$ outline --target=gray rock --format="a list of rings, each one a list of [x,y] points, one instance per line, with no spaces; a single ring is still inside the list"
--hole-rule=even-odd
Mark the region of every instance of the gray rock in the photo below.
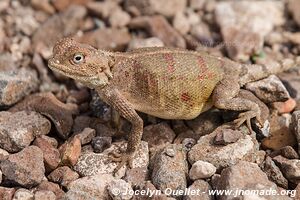
[[[18,153],[9,155],[8,159],[1,161],[0,167],[5,177],[4,182],[22,186],[28,188],[38,185],[44,177],[45,169],[43,161],[43,153],[38,147],[34,146],[28,146]]]
[[[34,91],[38,88],[38,82],[37,73],[34,71],[26,68],[22,68],[17,70],[3,71],[0,74],[0,106],[9,106],[16,103],[24,97]]]
[[[67,166],[61,166],[63,167],[59,167],[51,172],[47,177],[50,181],[57,183],[64,187],[67,187],[69,183],[79,178],[79,174],[74,171]]]
[[[130,184],[125,181],[121,179],[115,179],[117,180],[112,180],[109,184],[107,188],[108,191],[110,195],[113,200],[128,200],[132,199],[133,195],[128,192],[129,191],[133,191]]]
[[[126,181],[132,185],[134,186],[142,184],[144,181],[148,180],[149,171],[148,171],[147,167],[138,167],[130,169],[132,168],[127,169],[124,179]]]
[[[211,177],[216,171],[216,167],[210,163],[203,161],[199,160],[193,164],[189,172],[189,176],[192,180],[203,179]]]
[[[110,15],[108,20],[110,25],[112,26],[110,27],[123,27],[125,26],[130,22],[131,18],[129,14],[121,9],[122,8],[116,8],[118,9],[114,9]]]
[[[106,188],[110,182],[111,182],[116,179],[110,174],[99,174],[97,175],[84,177],[76,180],[70,183],[69,186],[69,191],[68,191],[63,199],[66,200],[89,200],[94,199],[109,200],[111,199],[109,195],[109,193]]]
[[[288,182],[286,178],[283,175],[278,166],[275,165],[275,164],[270,157],[267,157],[262,166],[262,170],[267,174],[268,178],[278,185],[279,186],[283,188],[288,189]]]
[[[186,176],[188,172],[188,168],[186,158],[186,153],[183,149],[182,145],[178,145],[170,144],[156,154],[153,160],[151,160],[151,164],[153,168],[151,177],[152,181],[156,188],[163,191],[168,188],[174,190],[184,190],[187,186],[187,178]],[[174,197],[176,195],[170,195]]]
[[[289,93],[279,78],[275,75],[270,75],[270,76],[264,79],[255,82],[247,83],[245,86],[246,89],[251,91],[261,100],[266,103],[270,103],[280,101],[278,102],[282,102],[288,100],[290,97]]]
[[[46,135],[50,131],[51,125],[50,121],[45,118],[41,115],[35,112],[30,112],[22,111],[14,113],[7,112],[3,111],[4,112],[0,112],[0,147],[4,149],[9,152],[17,152],[23,149],[24,147],[29,146],[36,136],[42,135]]]
[[[213,187],[219,190],[231,190],[235,191],[240,190],[244,191],[251,190],[260,190],[258,191],[266,190],[264,191],[270,190],[274,190],[279,192],[279,189],[274,182],[269,181],[267,175],[259,168],[257,164],[252,163],[244,161],[240,161],[240,162],[232,166],[225,169],[221,172],[221,176],[215,181],[213,183]],[[234,193],[230,195],[219,196],[218,200],[248,199],[252,199],[252,200],[256,199],[275,200],[290,200],[289,196],[272,195],[248,194],[248,195],[244,193],[240,193],[235,196]]]
[[[81,132],[76,134],[76,138],[77,136],[80,140],[82,146],[83,145],[90,143],[95,136],[96,136],[96,132],[95,130],[88,127],[87,128],[83,128],[85,129]]]
[[[56,196],[52,191],[42,190],[38,190],[40,191],[36,191],[34,195],[34,199],[37,200],[56,200]]]
[[[248,60],[250,55],[254,52],[259,52],[262,48],[265,36],[272,31],[274,26],[280,25],[284,22],[283,17],[284,10],[284,6],[283,2],[276,1],[253,1],[247,0],[245,1],[232,2],[224,1],[217,3],[215,11],[216,16],[216,20],[220,27],[228,53],[230,57],[237,60],[241,59],[244,60]]]
[[[296,137],[298,145],[298,155],[300,152],[300,110],[296,110],[298,111],[294,111],[292,115],[291,129],[294,133],[294,134]]]
[[[78,161],[74,167],[74,170],[80,174],[82,176],[89,176],[99,174],[109,174],[113,173],[113,170],[117,167],[118,163],[111,160],[110,161],[109,154],[112,152],[114,152],[120,149],[126,149],[126,147],[127,143],[123,142],[117,142],[112,144],[112,146],[101,153],[86,152],[82,154],[80,156]],[[149,162],[148,147],[147,143],[142,141],[140,148],[138,149],[135,157],[133,163],[133,168],[138,167],[147,167]],[[118,175],[123,176],[125,173],[125,166],[119,170]]]
[[[26,189],[22,188],[21,188],[17,190],[14,195],[13,200],[34,200],[34,194],[30,191]]]
[[[221,145],[226,145],[231,143],[235,143],[237,141],[242,137],[242,133],[240,131],[229,129],[222,129],[218,131],[214,139],[214,144]]]
[[[91,144],[93,149],[95,153],[102,153],[103,151],[111,146],[112,139],[111,137],[103,136],[105,137],[99,136],[92,138],[92,142]]]
[[[256,161],[256,154],[258,150],[258,145],[256,139],[254,139],[248,134],[248,130],[244,125],[239,129],[243,135],[237,142],[229,144],[225,146],[217,145],[213,145],[213,141],[218,131],[224,127],[221,127],[216,130],[210,134],[201,137],[196,145],[192,147],[191,151],[189,151],[188,156],[189,162],[192,164],[199,160],[208,162],[212,164],[219,170],[237,163],[237,162],[241,160],[252,161]]]
[[[184,199],[185,200],[214,200],[214,197],[208,194],[208,191],[212,189],[211,187],[206,181],[202,180],[195,180],[192,185],[187,188],[191,191],[198,191],[198,193],[196,194],[190,194],[185,196]]]
[[[288,8],[289,10],[292,14],[294,19],[300,27],[300,12],[299,14],[300,5],[299,1],[295,0],[289,0],[288,3]]]
[[[277,156],[273,158],[274,162],[278,165],[281,170],[281,171],[283,174],[289,181],[297,184],[300,183],[300,160],[296,159],[294,159],[290,160],[285,158],[281,156]]]

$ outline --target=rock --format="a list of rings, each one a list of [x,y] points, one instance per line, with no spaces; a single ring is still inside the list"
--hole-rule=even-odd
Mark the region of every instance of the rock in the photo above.
[[[209,178],[210,177],[216,173],[216,167],[210,163],[203,161],[199,160],[193,164],[189,172],[189,177],[193,180]]]
[[[39,138],[43,138],[42,139],[47,141],[48,143],[52,145],[52,147],[57,148],[58,146],[58,142],[55,138],[47,136],[48,135],[42,135],[40,136],[39,137]]]
[[[211,110],[203,113],[202,113],[196,118],[192,120],[188,120],[187,123],[188,127],[190,127],[194,132],[195,137],[192,137],[197,140],[202,136],[212,132],[215,129],[223,123],[222,117],[221,113],[215,110]]]
[[[205,181],[203,180],[195,180],[192,185],[188,187],[188,190],[193,191],[198,193],[194,194],[185,195],[184,200],[212,200],[214,199],[213,196],[209,195],[209,190],[212,190],[211,186]]]
[[[133,195],[128,192],[128,191],[132,191],[131,185],[125,181],[121,179],[115,179],[117,180],[112,180],[109,184],[107,188],[108,191],[110,196],[111,196],[113,200],[128,200],[132,199]]]
[[[296,21],[299,26],[300,26],[300,13],[298,12],[300,8],[300,4],[299,1],[295,0],[289,0],[288,2],[288,6],[287,6],[289,10],[293,16],[294,20]]]
[[[233,190],[252,191],[257,190],[262,191],[262,190],[266,191],[270,190],[274,191],[279,192],[279,188],[273,182],[269,181],[267,175],[261,171],[261,170],[256,164],[244,161],[237,162],[237,164],[227,168],[222,171],[220,176],[216,182],[213,182],[213,187],[219,190]],[[234,199],[234,198],[239,199],[254,199],[277,200],[283,200],[291,199],[287,196],[275,195],[264,195],[261,193],[257,195],[252,194],[248,195],[241,193],[240,192],[237,196],[235,192],[234,194],[223,196],[219,199],[225,200]]]
[[[34,146],[28,146],[18,153],[9,155],[8,159],[4,160],[0,163],[0,167],[5,177],[4,182],[22,186],[28,188],[38,185],[42,180],[44,176],[45,170],[43,160],[43,152],[38,147]]]
[[[125,3],[125,8],[129,11],[134,11],[140,15],[148,15],[155,14],[155,13],[163,15],[167,17],[171,17],[175,15],[176,13],[181,12],[185,9],[187,2],[186,0],[167,0],[163,1],[155,0],[126,0]]]
[[[52,2],[55,8],[60,11],[67,9],[68,7],[74,4],[85,5],[92,0],[63,0],[65,1],[58,0],[53,0]]]
[[[144,39],[134,38],[129,42],[127,51],[130,51],[134,49],[149,47],[163,47],[164,45],[163,43],[159,38],[155,37],[152,37]]]
[[[201,10],[204,6],[206,2],[206,0],[189,0],[189,7],[191,7],[193,9],[197,10]]]
[[[52,191],[40,190],[41,191],[36,191],[34,195],[34,199],[37,200],[56,200],[56,196]]]
[[[51,181],[59,184],[64,187],[67,187],[68,184],[73,181],[79,178],[79,175],[71,169],[70,168],[66,166],[63,166],[56,169],[49,174],[47,178]]]
[[[193,146],[197,143],[195,139],[191,138],[185,138],[182,142],[183,147],[184,147],[187,152],[190,151]]]
[[[154,193],[152,196],[153,199],[166,200],[174,200],[174,198],[168,197],[159,190],[157,190],[153,184],[149,181],[146,181],[136,187],[136,189],[142,191],[142,190],[147,191],[158,191],[161,193]],[[133,200],[143,200],[145,199],[145,195],[144,195],[140,193],[136,195],[135,194]]]
[[[12,200],[34,200],[34,194],[30,191],[26,189],[22,188],[19,189],[15,192]]]
[[[192,147],[191,151],[188,152],[188,158],[190,163],[192,164],[199,160],[205,161],[210,163],[214,165],[218,170],[232,165],[236,163],[241,160],[254,161],[258,150],[258,145],[256,140],[251,137],[248,133],[248,129],[244,125],[239,129],[243,135],[237,142],[226,145],[227,146],[213,145],[213,141],[219,129],[223,129],[221,127],[217,129],[209,135],[202,136],[198,141],[196,145]]]
[[[296,159],[294,159],[290,160],[285,158],[281,156],[277,156],[273,158],[274,162],[278,165],[282,172],[285,177],[290,181],[297,184],[300,183],[299,178],[300,180],[300,160]]]
[[[130,27],[135,29],[139,28],[143,28],[147,30],[150,34],[152,37],[156,37],[160,39],[167,46],[172,47],[176,47],[185,48],[186,44],[184,38],[170,25],[166,19],[161,16],[147,16],[143,17],[139,17],[132,19],[129,25]]]
[[[0,106],[8,106],[12,105],[16,103],[29,94],[34,91],[38,88],[38,80],[36,72],[30,69],[25,68],[21,68],[17,70],[3,71],[1,72],[0,81],[1,85],[0,90]]]
[[[106,188],[115,178],[112,175],[108,174],[99,174],[97,175],[84,177],[76,180],[70,183],[69,186],[69,191],[66,193],[65,200],[83,200],[98,199],[102,199],[107,200],[105,199],[110,199],[109,193]]]
[[[53,15],[44,22],[38,29],[34,34],[32,38],[33,46],[36,52],[40,53],[43,57],[48,59],[52,53],[52,48],[56,42],[61,38],[76,33],[80,27],[81,23],[86,15],[87,11],[85,7],[78,5],[72,5],[63,12]],[[56,0],[58,2],[66,2],[62,1]],[[47,38],[47,40],[44,39]]]
[[[298,110],[296,111],[294,111],[292,115],[292,119],[291,128],[297,140],[298,146],[298,155],[300,152],[299,148],[300,146],[300,111]]]
[[[280,167],[277,167],[270,157],[267,157],[263,164],[262,169],[267,175],[269,179],[275,183],[279,186],[283,188],[288,189],[288,182],[286,178],[283,175],[279,168]]]
[[[90,143],[95,136],[96,136],[96,132],[95,130],[88,127],[87,128],[83,128],[85,129],[81,132],[80,133],[76,133],[75,137],[77,137],[80,141],[82,145],[84,145]]]
[[[110,15],[108,20],[110,25],[112,26],[110,27],[121,27],[125,26],[129,23],[131,19],[130,15],[126,12],[125,12],[121,9],[115,9],[115,11],[114,9]]]
[[[120,8],[117,3],[116,1],[104,1],[100,2],[96,1],[97,2],[92,1],[87,4],[87,7],[89,11],[97,16],[105,19],[109,17],[113,11]]]
[[[61,157],[61,163],[65,165],[74,166],[77,162],[81,153],[81,146],[80,139],[76,137],[73,137],[70,141],[66,141],[59,149]]]
[[[289,125],[291,121],[291,116],[286,114],[279,116],[275,115],[271,115],[270,122],[270,137],[268,137],[262,140],[262,147],[267,149],[278,150],[286,146],[294,146],[296,143],[296,139],[294,134],[289,127]]]
[[[87,32],[77,39],[78,41],[83,43],[87,43],[99,49],[111,50],[120,51],[124,50],[126,46],[129,42],[131,38],[131,36],[126,28],[119,29],[115,28],[107,28],[105,29],[98,29],[88,32]]]
[[[14,112],[21,110],[32,110],[40,113],[48,117],[54,124],[58,132],[60,137],[66,139],[70,132],[73,124],[73,121],[72,114],[75,114],[77,111],[73,106],[69,104],[65,104],[59,101],[53,94],[49,92],[50,93],[40,93],[32,95],[27,97],[21,102],[16,105],[9,110],[9,111]]]
[[[121,149],[125,150],[127,145],[127,143],[123,142],[116,142],[118,143],[113,143],[111,147],[105,150],[101,153],[95,154],[97,153],[89,152],[85,153],[80,156],[78,161],[76,165],[74,166],[74,170],[80,174],[82,176],[90,176],[98,174],[111,174],[115,168],[116,168],[118,163],[114,162],[109,158],[109,153],[117,151]],[[142,141],[140,148],[138,149],[135,157],[133,161],[133,168],[140,167],[147,167],[149,162],[148,148],[148,144],[146,142]],[[118,174],[122,175],[123,176],[125,172],[125,166],[119,170]]]
[[[191,25],[188,20],[188,17],[182,12],[178,12],[174,17],[172,22],[173,26],[177,31],[183,35],[188,33],[191,27]]]
[[[254,52],[259,53],[262,48],[265,36],[273,30],[274,26],[280,25],[284,23],[283,17],[283,13],[284,7],[283,2],[279,2],[251,1],[241,1],[237,2],[221,2],[217,3],[215,10],[216,20],[220,27],[224,42],[232,45],[226,45],[227,52],[232,59],[239,60],[248,60],[250,55]],[[267,13],[264,11],[268,10]]]
[[[141,184],[145,181],[148,180],[148,172],[149,174],[147,167],[139,167],[135,168],[128,168],[125,175],[124,180],[134,186],[140,185]]]
[[[270,76],[264,79],[255,82],[247,83],[245,86],[246,89],[251,91],[252,92],[261,100],[266,103],[270,103],[280,101],[284,101],[289,100],[290,96],[287,90],[283,84],[280,80],[276,75],[270,75]]]
[[[214,139],[214,144],[221,145],[226,145],[232,143],[234,143],[239,140],[242,136],[241,132],[239,131],[234,130],[230,129],[222,129],[218,131]]]
[[[35,112],[30,112],[22,111],[14,113],[4,111],[0,113],[0,147],[4,149],[9,152],[17,152],[30,145],[36,136],[48,134],[50,130],[51,126],[50,122],[45,118],[39,114]]]
[[[65,194],[63,190],[62,189],[61,190],[59,185],[51,182],[46,181],[42,181],[41,184],[38,185],[37,190],[46,191],[51,191],[56,195],[57,199],[62,199],[62,198]]]
[[[9,200],[13,199],[13,196],[16,190],[15,188],[11,188],[3,187],[0,186],[0,199],[5,200]]]
[[[58,149],[54,148],[48,141],[42,138],[36,138],[33,144],[34,145],[38,147],[43,151],[43,155],[45,167],[46,171],[49,172],[53,170],[57,167],[60,162],[60,155]]]
[[[2,160],[6,159],[9,155],[9,154],[6,150],[2,149],[0,149],[0,160]]]
[[[92,147],[94,152],[97,153],[101,153],[106,149],[110,147],[112,142],[112,138],[110,137],[104,137],[98,136],[92,139]]]
[[[53,14],[55,13],[55,9],[53,7],[49,2],[48,0],[31,0],[30,2],[33,8],[39,10],[43,11],[49,14]]]
[[[274,102],[272,105],[272,107],[276,109],[278,112],[278,114],[288,113],[292,112],[295,108],[297,103],[296,102],[294,99],[290,98],[287,101],[283,102]]]
[[[195,24],[192,25],[190,29],[190,33],[196,40],[200,42],[206,46],[212,46],[214,42],[211,31],[210,32],[209,26],[205,23],[200,21],[199,23]]]
[[[151,162],[152,170],[151,179],[156,188],[163,191],[167,188],[173,190],[184,190],[187,186],[186,174],[188,173],[188,169],[185,152],[182,150],[182,146],[180,145],[169,144],[163,149],[159,151]],[[174,197],[176,195],[170,195]]]
[[[176,136],[174,132],[167,123],[163,122],[158,124],[145,126],[144,129],[142,139],[147,142],[150,149],[152,148],[156,148],[159,146],[165,146],[169,144],[174,140],[175,136]]]
[[[294,195],[291,195],[291,197],[294,197],[294,200],[300,200],[300,184],[298,184],[294,191],[295,191]]]
[[[299,159],[299,155],[297,153],[294,149],[294,148],[290,146],[287,146],[283,147],[277,151],[273,151],[270,155],[272,157],[276,157],[274,156],[280,155],[288,159]]]

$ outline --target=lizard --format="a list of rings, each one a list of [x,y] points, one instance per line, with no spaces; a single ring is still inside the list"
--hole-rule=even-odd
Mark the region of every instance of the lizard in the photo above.
[[[127,52],[113,52],[97,49],[87,44],[80,43],[71,38],[62,38],[53,46],[53,55],[48,61],[48,65],[52,70],[71,78],[96,91],[101,99],[108,104],[133,125],[128,136],[128,142],[126,152],[114,153],[111,160],[119,162],[115,172],[128,163],[131,168],[134,156],[141,142],[143,130],[143,121],[136,111],[138,111],[164,119],[173,119],[190,120],[214,106],[219,109],[240,111],[238,118],[233,121],[238,128],[245,122],[251,131],[251,119],[256,118],[259,124],[263,124],[261,117],[261,111],[257,103],[237,95],[246,83],[262,79],[272,74],[276,74],[300,63],[300,56],[293,59],[285,59],[270,65],[242,64],[223,57],[218,57],[202,52],[164,47],[154,47],[142,48]]]

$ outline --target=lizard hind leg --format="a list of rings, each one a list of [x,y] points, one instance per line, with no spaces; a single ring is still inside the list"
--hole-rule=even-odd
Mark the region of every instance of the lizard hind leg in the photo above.
[[[252,118],[256,118],[261,125],[262,123],[261,116],[261,112],[260,108],[258,104],[252,101],[242,97],[238,95],[240,90],[240,87],[238,82],[236,81],[232,81],[236,79],[232,78],[223,79],[215,88],[212,95],[213,102],[214,106],[220,109],[232,110],[237,111],[246,111],[241,113],[240,113],[237,119],[233,121],[237,127],[241,126],[245,121],[250,132],[252,132],[251,124],[251,120]]]

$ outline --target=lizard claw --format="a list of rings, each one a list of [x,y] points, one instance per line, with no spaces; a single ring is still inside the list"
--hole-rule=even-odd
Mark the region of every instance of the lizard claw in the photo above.
[[[133,160],[134,154],[132,153],[122,153],[112,152],[110,155],[110,159],[115,162],[120,162],[114,170],[113,173],[116,173],[117,172],[124,166],[128,163],[129,167],[132,168],[133,166]]]
[[[238,117],[234,122],[236,125],[236,127],[240,127],[245,121],[248,129],[249,129],[250,133],[252,133],[251,120],[252,118],[256,117],[260,121],[260,116],[259,119],[258,118],[257,116],[259,116],[261,115],[257,115],[257,113],[253,111],[246,111],[248,112],[240,113]]]

